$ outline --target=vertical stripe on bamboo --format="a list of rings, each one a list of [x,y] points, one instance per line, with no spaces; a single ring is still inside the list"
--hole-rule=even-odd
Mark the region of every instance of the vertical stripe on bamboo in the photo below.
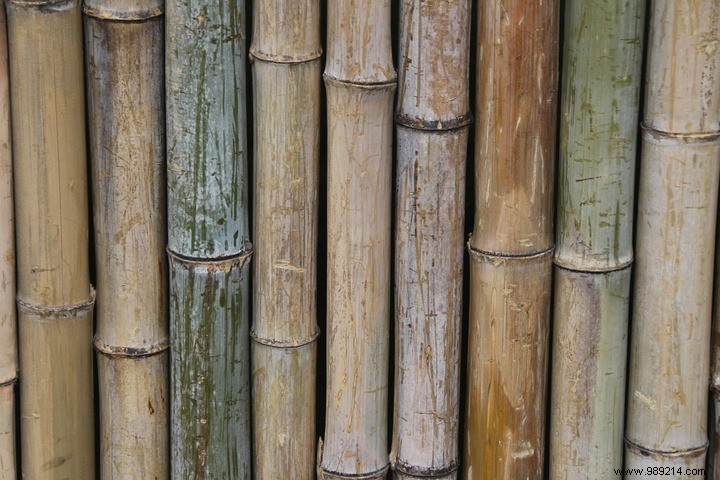
[[[427,478],[456,479],[458,464],[458,437],[464,229],[465,165],[470,118],[469,91],[470,1],[458,0],[445,3],[404,0],[400,5],[400,32],[398,109],[396,114],[398,171],[397,184],[395,287],[396,343],[394,431],[391,458],[395,479]]]
[[[558,47],[558,1],[532,2],[490,0],[479,5],[478,26],[476,161],[475,227],[469,245],[471,254],[467,424],[464,459],[464,479],[475,480],[483,478],[506,479],[542,478],[544,456],[547,370],[553,240],[553,185]]]
[[[7,27],[4,3],[0,7],[0,480],[13,480],[17,479],[15,408],[15,386],[17,382],[18,367],[17,334],[15,300],[15,246],[14,223],[12,161],[10,119],[8,57],[7,44]]]
[[[168,210],[168,249],[170,270],[171,414],[171,477],[187,479],[229,478],[243,480],[250,479],[249,312],[249,261],[252,250],[249,240],[247,201],[247,164],[245,94],[245,8],[243,0],[197,2],[193,0],[168,0],[166,4],[166,67]]]
[[[319,452],[318,476],[322,479],[385,478],[389,465],[387,438],[389,344],[392,162],[392,108],[396,82],[391,49],[391,1],[385,0],[370,3],[358,0],[338,0],[328,4],[328,52],[324,77],[327,95],[328,147],[327,368],[327,395],[324,443]]]
[[[103,479],[142,478],[167,479],[169,474],[168,415],[168,343],[165,247],[166,243],[164,149],[163,56],[163,30],[162,3],[158,1],[137,2],[130,5],[100,0],[85,0],[85,15],[89,131],[92,172],[97,283],[97,303],[95,347],[97,351],[100,423],[100,473]]]
[[[316,269],[321,76],[322,72],[320,34],[320,2],[316,0],[302,2],[255,0],[253,12],[253,40],[251,48],[253,77],[254,144],[254,313],[252,331],[252,397],[254,453],[253,474],[258,479],[290,478],[300,480],[313,480],[315,472],[315,400],[316,360],[318,329],[316,315]]]
[[[720,4],[713,0],[690,2],[657,0],[652,3],[648,51],[646,94],[638,207],[632,341],[630,351],[625,459],[627,468],[663,467],[704,468],[708,441],[707,426],[713,267],[720,158]],[[701,479],[703,475],[685,475],[677,478]]]
[[[94,479],[94,421],[92,355],[92,314],[94,299],[89,283],[88,232],[88,207],[82,26],[81,9],[77,0],[53,2],[8,2],[8,14],[15,182],[20,367],[23,377],[20,387],[22,477],[29,479]]]

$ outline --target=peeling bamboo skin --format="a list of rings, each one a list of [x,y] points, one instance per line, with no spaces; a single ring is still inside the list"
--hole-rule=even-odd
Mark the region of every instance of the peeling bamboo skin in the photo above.
[[[398,126],[397,131],[398,158],[397,191],[398,206],[395,239],[396,382],[393,445],[395,478],[422,478],[433,472],[437,474],[453,472],[449,478],[455,478],[458,461],[458,436],[462,307],[462,292],[464,236],[465,159],[468,134],[467,128],[441,132],[424,131]]]
[[[0,480],[17,480],[16,452],[15,402],[15,384],[11,383],[0,387]]]
[[[632,347],[630,352],[627,432],[626,437],[630,443],[648,449],[669,452],[703,449],[703,453],[686,459],[688,468],[703,468],[707,443],[707,380],[709,376],[710,319],[712,299],[713,265],[706,260],[714,253],[716,211],[720,165],[720,141],[715,137],[683,141],[677,137],[664,137],[645,130],[643,134],[643,160],[641,164],[633,316]],[[643,462],[644,457],[631,448],[626,448],[626,466],[630,468]],[[657,282],[658,278],[684,280],[680,281]],[[653,465],[665,465],[666,459],[659,459]]]
[[[647,81],[645,107],[645,123],[662,132],[678,133],[720,132],[720,49],[718,45],[720,38],[720,3],[710,0],[680,2],[669,0],[655,0],[652,5],[648,43],[651,47],[646,68]]]
[[[324,446],[319,467],[319,478],[336,479],[364,475],[374,478],[383,478],[388,467],[387,437],[390,283],[392,156],[392,106],[395,84],[360,87],[326,78],[328,118],[328,188],[327,326],[328,330],[326,424]]]
[[[527,2],[519,0],[491,0],[478,4],[478,43],[476,111],[483,114],[478,116],[475,139],[476,163],[476,202],[475,223],[471,244],[472,248],[487,252],[517,255],[537,253],[549,249],[553,243],[553,215],[554,153],[557,86],[559,1]]]
[[[250,449],[249,372],[248,326],[249,284],[249,254],[216,262],[185,260],[170,253],[170,310],[173,326],[171,337],[171,454],[171,478],[198,480],[227,478],[249,480],[251,464]]]
[[[630,264],[633,258],[632,242],[637,130],[638,126],[640,81],[642,73],[642,59],[645,0],[629,1],[605,0],[600,2],[571,1],[566,4],[566,23],[559,164],[556,265],[580,271],[604,271],[621,268]]]
[[[631,283],[631,267],[605,273],[576,272],[555,266],[554,339],[551,364],[553,368],[551,397],[549,477],[558,480],[573,480],[579,478],[603,480],[615,469],[622,469],[629,299],[628,295]]]
[[[474,480],[490,478],[529,480],[542,478],[544,456],[546,396],[546,377],[548,357],[548,339],[551,299],[552,250],[534,256],[518,257],[502,257],[483,255],[471,249],[471,292],[478,292],[470,297],[470,321],[468,363],[468,413],[463,468],[463,479]]]

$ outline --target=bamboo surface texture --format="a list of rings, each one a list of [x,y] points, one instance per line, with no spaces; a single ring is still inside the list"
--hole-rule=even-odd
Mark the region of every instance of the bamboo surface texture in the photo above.
[[[370,3],[357,0],[339,0],[328,4],[328,50],[325,73],[328,118],[327,317],[327,394],[324,444],[320,443],[318,473],[319,479],[385,479],[389,464],[387,441],[390,301],[392,154],[392,110],[396,81],[391,49],[391,1],[385,0]]]
[[[458,458],[458,438],[464,234],[465,165],[470,118],[469,91],[470,1],[458,0],[445,3],[404,0],[400,5],[400,33],[398,106],[396,115],[398,172],[395,244],[395,299],[396,331],[395,396],[393,447],[390,455],[395,479],[437,478],[450,480],[457,478]]]
[[[167,112],[168,236],[170,273],[171,411],[171,477],[186,479],[250,479],[249,314],[249,261],[252,250],[249,240],[246,173],[247,163],[245,96],[245,11],[243,2],[171,0],[166,3],[166,90]]]
[[[147,478],[167,479],[169,474],[168,417],[168,342],[165,246],[166,242],[164,148],[163,57],[163,28],[162,3],[158,1],[128,2],[85,0],[85,16],[89,130],[92,173],[97,285],[97,305],[95,347],[97,352],[100,420],[100,476],[105,479]]]
[[[94,443],[92,328],[93,293],[89,283],[88,232],[88,206],[81,8],[78,2],[23,2],[8,2],[10,77],[12,105],[15,182],[20,370],[24,373],[20,388],[22,476],[27,479],[94,479]]]
[[[15,386],[17,382],[18,364],[16,312],[15,305],[15,252],[12,161],[10,119],[7,25],[4,6],[0,10],[0,480],[13,480],[17,479],[15,408]]]
[[[571,1],[566,3],[565,18],[563,85],[561,112],[554,310],[550,435],[550,477],[559,480],[582,478],[604,480],[613,470],[622,468],[628,325],[631,271],[635,170],[645,4],[644,0],[632,1],[605,0],[598,2]]]
[[[253,40],[251,48],[253,74],[254,136],[254,314],[251,334],[252,344],[253,437],[254,443],[253,478],[312,480],[315,474],[315,403],[316,361],[318,330],[316,305],[318,197],[321,74],[320,1],[314,0],[308,2],[255,0],[253,14]]]
[[[533,479],[542,477],[544,456],[548,349],[553,241],[553,186],[558,48],[558,2],[529,3],[518,1],[490,0],[478,6],[478,45],[476,110],[483,113],[478,116],[475,139],[476,170],[475,225],[469,245],[471,254],[467,421],[463,473],[464,479]]]
[[[713,263],[720,163],[720,51],[720,5],[716,1],[678,2],[663,0],[652,3],[648,52],[646,94],[638,207],[632,341],[630,352],[625,459],[627,468],[672,467],[683,469],[672,478],[701,479],[703,475],[685,470],[704,468],[708,443],[707,426]]]

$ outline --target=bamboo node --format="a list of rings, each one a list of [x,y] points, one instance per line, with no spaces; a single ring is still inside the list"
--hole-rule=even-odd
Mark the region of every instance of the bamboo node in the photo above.
[[[520,254],[486,251],[478,249],[471,244],[472,238],[468,241],[467,245],[471,258],[477,262],[479,262],[483,259],[495,262],[502,262],[511,259],[531,259],[551,255],[554,253],[555,247],[551,246],[545,249]]]
[[[79,0],[7,0],[8,5],[15,7],[28,8],[32,8],[40,10],[60,12],[61,11],[71,10],[79,5]]]
[[[412,465],[399,459],[397,459],[391,462],[391,468],[395,471],[411,477],[424,478],[438,478],[445,477],[457,471],[459,466],[457,461],[454,461],[449,464],[439,467],[427,467]]]
[[[634,262],[634,258],[631,257],[629,261],[621,262],[616,264],[603,267],[592,267],[586,266],[581,268],[574,263],[565,261],[566,260],[556,255],[555,254],[553,262],[555,266],[564,270],[581,273],[595,273],[599,274],[619,271],[624,270],[632,266]]]
[[[287,64],[291,65],[296,64],[309,63],[318,60],[322,57],[322,49],[302,55],[293,55],[275,54],[262,52],[254,48],[251,48],[248,56],[250,62],[256,60],[270,63],[283,64]]]
[[[252,341],[258,344],[278,348],[298,348],[315,342],[319,336],[319,330],[317,329],[311,336],[303,339],[295,340],[280,340],[269,338],[259,336],[255,331],[250,331],[250,337]]]
[[[141,22],[162,16],[164,12],[162,5],[157,5],[144,8],[118,10],[107,5],[94,5],[84,1],[83,11],[86,16],[99,20],[118,22]]]
[[[18,295],[17,300],[18,309],[21,313],[42,318],[52,318],[56,319],[65,318],[74,318],[83,317],[94,310],[95,298],[95,289],[90,285],[90,296],[88,300],[80,303],[62,306],[49,306],[33,304],[23,299]]]
[[[340,79],[332,76],[324,72],[323,77],[326,83],[334,84],[338,86],[352,87],[367,90],[381,90],[385,89],[393,91],[397,89],[397,77],[393,77],[392,79],[382,82],[363,83]]]
[[[643,133],[658,140],[669,139],[680,140],[687,144],[694,143],[710,143],[720,140],[720,131],[687,133],[673,132],[667,132],[656,129],[642,121],[641,126]]]
[[[639,445],[625,437],[624,442],[627,449],[644,457],[651,457],[655,459],[668,458],[689,458],[698,457],[705,454],[709,447],[709,443],[708,441],[702,446],[685,449],[666,451],[653,449]]]
[[[196,268],[204,268],[215,271],[229,271],[236,267],[243,267],[250,261],[253,253],[253,248],[251,242],[246,242],[244,250],[234,255],[216,258],[193,258],[174,252],[168,248],[166,250],[168,256],[171,269],[180,267],[188,270],[192,270]]]
[[[94,341],[94,347],[97,352],[112,357],[119,357],[142,358],[163,353],[169,348],[169,344],[167,340],[164,340],[156,344],[152,344],[146,347],[111,346],[96,338]]]
[[[16,376],[8,380],[4,381],[0,381],[0,388],[3,388],[13,386],[18,382],[19,377],[16,374]]]
[[[445,120],[433,119],[427,119],[398,112],[395,116],[395,120],[397,124],[410,129],[426,131],[448,131],[460,129],[471,125],[474,119],[471,112]]]

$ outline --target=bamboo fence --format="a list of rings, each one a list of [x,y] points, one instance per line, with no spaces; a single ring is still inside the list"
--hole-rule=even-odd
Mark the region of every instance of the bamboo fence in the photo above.
[[[565,5],[564,63],[562,84],[555,276],[550,435],[550,476],[554,479],[606,479],[612,470],[622,468],[629,300],[633,252],[632,245],[636,150],[645,2],[606,0],[598,2],[569,1]]]
[[[15,303],[15,248],[11,144],[7,28],[4,3],[0,9],[0,480],[13,480],[17,478],[15,414],[15,386],[17,382],[18,363],[16,314]]]
[[[23,379],[20,385],[20,429],[23,479],[94,479],[94,431],[92,337],[92,315],[94,295],[89,283],[88,214],[82,26],[81,8],[76,0],[54,2],[40,1],[12,1],[7,3],[14,167],[18,293],[19,359]]]
[[[396,81],[391,49],[391,2],[387,0],[369,3],[358,0],[339,0],[328,4],[328,51],[324,76],[327,95],[328,138],[327,285],[327,393],[325,434],[319,448],[318,475],[320,479],[384,479],[389,466],[387,442],[390,298],[392,155],[392,110]]]
[[[687,469],[704,469],[708,441],[707,428],[712,294],[715,233],[720,165],[720,65],[720,4],[715,1],[679,2],[657,0],[652,4],[646,73],[647,77],[638,207],[632,341],[630,350],[628,408],[625,455],[627,468],[659,467]],[[691,474],[675,478],[702,479],[703,474]]]
[[[168,250],[170,270],[171,411],[171,477],[185,479],[230,478],[241,480],[250,478],[249,315],[249,262],[252,249],[249,239],[247,200],[247,161],[245,97],[245,11],[243,2],[169,0],[166,11],[166,68],[168,208]]]
[[[255,0],[253,15],[253,42],[251,48],[253,71],[254,151],[254,235],[256,254],[254,261],[254,315],[252,332],[252,394],[254,456],[253,463],[254,479],[291,478],[313,480],[315,473],[315,399],[317,340],[316,286],[321,73],[320,2],[316,0],[303,2]]]
[[[129,3],[84,0],[90,149],[92,169],[97,286],[97,302],[95,348],[97,352],[100,424],[100,478],[168,478],[169,459],[168,428],[168,343],[165,245],[166,241],[164,151],[163,54],[163,3],[154,0]]]
[[[445,3],[407,0],[400,3],[399,81],[397,114],[397,201],[395,235],[395,317],[396,341],[394,432],[391,459],[395,479],[429,478],[456,479],[458,466],[458,440],[464,225],[465,164],[469,126],[471,119],[469,100],[470,1],[458,0]]]

